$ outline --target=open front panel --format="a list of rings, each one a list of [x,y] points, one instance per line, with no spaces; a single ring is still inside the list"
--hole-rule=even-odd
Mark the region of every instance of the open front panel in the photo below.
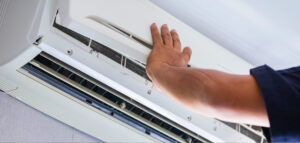
[[[117,51],[121,51],[131,58],[135,58],[145,64],[146,59],[145,56],[150,52],[152,41],[150,31],[150,24],[156,22],[158,26],[164,24],[168,24],[170,29],[176,29],[180,36],[182,45],[191,47],[193,52],[190,63],[191,67],[206,68],[210,68],[238,74],[244,73],[248,73],[251,65],[235,55],[231,53],[224,48],[175,18],[150,2],[145,0],[128,0],[130,1],[114,0],[109,1],[101,0],[88,0],[83,3],[79,0],[74,0],[70,1],[63,1],[58,3],[59,15],[60,19],[58,23],[64,26],[79,32],[95,40],[101,42],[98,34],[105,34],[110,37],[123,42],[126,44],[134,42],[136,46],[131,47],[126,50],[119,47],[111,47]],[[85,31],[81,27],[89,27],[93,33]],[[123,36],[123,38],[117,37],[115,33],[117,33]],[[104,28],[108,29],[110,30],[105,30]]]

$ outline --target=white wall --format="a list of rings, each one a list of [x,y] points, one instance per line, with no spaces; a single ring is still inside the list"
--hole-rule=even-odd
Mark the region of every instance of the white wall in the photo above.
[[[10,96],[0,91],[0,142],[90,142],[88,143],[95,142],[100,142],[100,141],[75,129],[40,112],[30,107]]]
[[[175,0],[150,0],[153,2],[187,24],[226,48],[237,55],[243,58],[250,63],[255,66],[267,64],[277,69],[280,68],[286,68],[292,66],[296,66],[300,64],[300,8],[299,10],[300,0],[247,0],[243,1],[239,0]]]

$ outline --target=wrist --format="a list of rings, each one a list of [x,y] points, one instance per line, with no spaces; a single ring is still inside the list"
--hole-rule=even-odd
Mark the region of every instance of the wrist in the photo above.
[[[151,63],[153,64],[148,64],[146,67],[146,72],[150,79],[154,82],[156,82],[159,77],[160,76],[167,72],[170,67],[168,64],[164,63]]]

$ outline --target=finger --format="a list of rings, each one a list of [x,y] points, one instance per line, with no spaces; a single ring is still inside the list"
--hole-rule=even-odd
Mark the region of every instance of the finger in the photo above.
[[[174,28],[172,31],[171,29],[171,34],[173,42],[173,46],[175,50],[180,51],[181,49],[181,43],[179,37],[179,36]]]
[[[171,48],[173,46],[171,34],[170,33],[167,25],[165,24],[163,25],[162,25],[161,29],[161,33],[163,41],[166,46],[166,47],[170,47]]]
[[[155,23],[151,24],[151,28],[150,26],[152,36],[153,44],[153,48],[160,47],[162,46],[154,46],[157,45],[163,45],[162,39],[158,29]]]
[[[188,63],[190,59],[192,52],[191,48],[190,47],[186,47],[182,50],[184,51],[182,52],[184,56],[184,60]]]

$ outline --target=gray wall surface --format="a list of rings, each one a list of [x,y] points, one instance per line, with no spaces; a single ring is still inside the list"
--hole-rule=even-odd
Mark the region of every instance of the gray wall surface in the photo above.
[[[160,0],[150,0],[155,4],[206,36],[238,56],[255,66],[266,64],[276,69],[288,68],[294,66],[299,66],[300,56],[300,25],[299,10],[300,0],[226,0]]]
[[[98,140],[75,129],[36,110],[23,103],[12,97],[0,91],[0,142],[90,142],[102,142]]]

